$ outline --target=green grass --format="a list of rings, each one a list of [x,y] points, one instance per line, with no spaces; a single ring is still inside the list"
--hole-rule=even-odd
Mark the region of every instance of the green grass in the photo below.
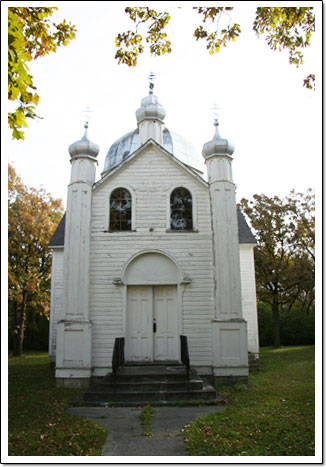
[[[66,409],[70,406],[70,401],[79,394],[81,390],[56,388],[55,384],[54,371],[49,368],[49,360],[47,354],[40,352],[26,352],[22,357],[9,357],[9,421],[8,432],[9,438],[8,455],[13,456],[93,456],[100,455],[107,433],[103,428],[83,418],[67,414]]]
[[[146,405],[143,409],[140,416],[141,418],[141,423],[143,430],[144,437],[145,436],[151,437],[152,435],[151,428],[154,417],[155,411],[151,405]]]
[[[260,356],[260,371],[250,375],[248,386],[243,384],[222,388],[218,391],[225,396],[228,402],[226,409],[222,412],[209,415],[191,423],[186,429],[186,437],[189,454],[201,456],[311,456],[315,454],[314,447],[314,346],[303,346],[299,347],[286,347],[278,349],[270,349],[262,348]]]

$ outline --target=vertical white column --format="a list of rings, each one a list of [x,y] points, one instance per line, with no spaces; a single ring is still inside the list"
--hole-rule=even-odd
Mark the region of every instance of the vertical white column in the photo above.
[[[232,179],[232,170],[231,165],[232,161],[233,145],[226,140],[221,138],[218,131],[218,122],[216,122],[216,131],[213,140],[205,144],[203,148],[203,153],[207,166],[210,195],[213,236],[214,269],[215,277],[215,318],[212,323],[212,336],[213,368],[216,385],[233,379],[237,381],[246,381],[248,376],[248,355],[246,322],[242,317],[241,285],[238,228],[236,205],[235,186]]]
[[[58,322],[57,329],[57,343],[56,370],[57,386],[68,386],[83,387],[88,385],[91,374],[91,323],[89,319],[89,270],[92,192],[92,186],[95,181],[96,159],[99,147],[87,139],[87,125],[85,134],[82,140],[75,143],[69,147],[71,158],[71,179],[68,188],[64,248],[63,319]]]

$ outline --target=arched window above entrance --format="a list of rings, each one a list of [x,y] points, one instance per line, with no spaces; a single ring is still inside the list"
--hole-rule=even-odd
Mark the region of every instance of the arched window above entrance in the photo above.
[[[116,189],[111,193],[110,200],[110,216],[109,231],[130,231],[132,228],[132,198],[130,192],[126,189],[121,187]]]

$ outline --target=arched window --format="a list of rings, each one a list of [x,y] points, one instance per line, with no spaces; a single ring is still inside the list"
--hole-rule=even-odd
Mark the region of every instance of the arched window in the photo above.
[[[110,220],[109,231],[130,231],[132,223],[132,198],[130,193],[127,189],[123,188],[117,188],[111,193],[110,202]]]
[[[186,188],[180,187],[172,191],[170,198],[170,208],[171,230],[193,230],[192,197],[190,192]]]

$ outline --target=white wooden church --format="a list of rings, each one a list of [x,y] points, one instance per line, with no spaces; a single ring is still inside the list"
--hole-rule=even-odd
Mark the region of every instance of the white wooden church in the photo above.
[[[50,361],[54,364],[58,386],[87,387],[92,377],[103,377],[111,371],[113,346],[116,338],[125,337],[125,362],[151,363],[180,361],[180,335],[187,337],[191,365],[200,374],[211,378],[216,382],[229,380],[244,381],[248,378],[248,353],[252,360],[258,359],[259,351],[253,250],[256,242],[243,216],[236,208],[235,186],[231,168],[234,146],[220,136],[216,120],[214,138],[203,146],[202,156],[197,155],[192,145],[186,140],[167,128],[164,122],[165,111],[150,85],[149,95],[142,99],[140,108],[136,112],[137,128],[114,142],[107,154],[101,178],[95,183],[99,147],[88,139],[86,123],[84,137],[70,146],[71,170],[66,212],[48,246],[53,250],[49,351]],[[207,181],[201,171],[201,156],[205,161],[207,168]]]

